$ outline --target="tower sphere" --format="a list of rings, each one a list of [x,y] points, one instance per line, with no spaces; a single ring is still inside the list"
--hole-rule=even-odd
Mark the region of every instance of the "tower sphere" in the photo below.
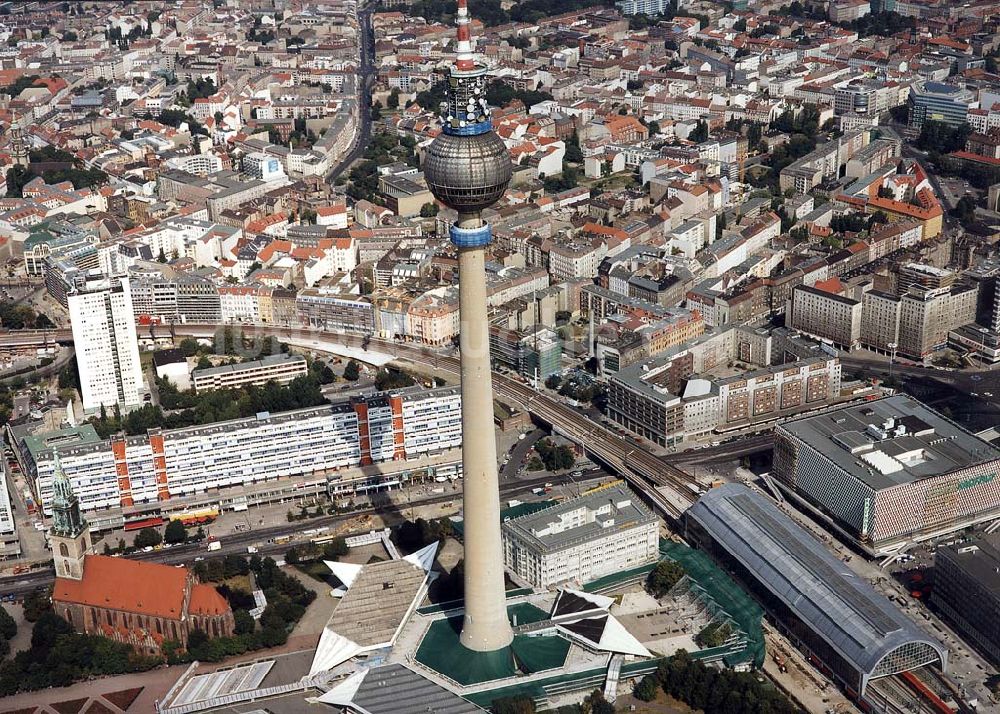
[[[501,198],[511,179],[512,171],[509,151],[501,138],[491,132],[463,136],[441,132],[428,148],[423,168],[427,183],[434,196],[444,204],[460,212],[474,212],[489,207]]]

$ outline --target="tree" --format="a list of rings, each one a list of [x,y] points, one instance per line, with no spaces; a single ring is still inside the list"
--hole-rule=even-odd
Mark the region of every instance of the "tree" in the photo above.
[[[50,610],[41,615],[35,623],[32,632],[31,644],[33,648],[44,649],[49,649],[53,646],[60,635],[70,634],[74,632],[73,626]]]
[[[17,629],[17,624],[13,617],[0,605],[0,636],[7,640],[11,639],[16,635]]]
[[[615,708],[613,704],[605,699],[602,690],[597,689],[585,699],[584,706],[586,712],[589,704],[589,711],[593,714],[615,714]]]
[[[646,702],[650,702],[656,699],[659,688],[655,676],[650,674],[643,677],[636,686],[633,693],[636,698]]]
[[[7,170],[6,176],[7,196],[20,198],[23,197],[23,187],[34,177],[25,166],[16,165]]]
[[[575,461],[572,449],[565,445],[555,445],[550,439],[541,439],[534,447],[538,455],[546,470],[552,471],[567,470],[573,468]]]
[[[188,337],[183,339],[180,343],[178,347],[181,352],[186,358],[193,357],[199,351],[199,344],[196,339]]]
[[[565,155],[564,157],[565,161],[578,164],[582,163],[585,160],[579,144],[579,138],[575,128],[570,138],[566,143]]]
[[[505,697],[494,700],[491,706],[491,711],[494,714],[534,714],[536,710],[533,700],[527,696],[518,696],[514,697]]]
[[[243,635],[253,633],[256,627],[255,619],[244,609],[234,610],[234,631],[236,635]]]
[[[134,542],[135,547],[139,548],[154,547],[161,544],[163,539],[159,531],[151,527],[147,527],[140,530],[136,536]]]
[[[59,389],[79,389],[79,380],[76,363],[76,360],[72,360],[61,368],[58,375],[57,382]]]
[[[26,621],[33,623],[37,622],[44,613],[51,611],[51,602],[49,590],[35,590],[27,595],[23,603],[23,614]]]
[[[650,573],[647,579],[647,587],[655,597],[662,597],[677,584],[685,574],[685,570],[681,564],[675,561],[669,560],[661,560]]]
[[[433,202],[429,202],[422,205],[420,209],[420,217],[427,218],[434,217],[438,214],[439,210],[437,203]]]
[[[166,543],[171,544],[184,543],[187,539],[187,530],[183,523],[179,520],[175,519],[170,521],[164,530],[163,539]]]
[[[400,93],[398,88],[393,88],[389,95],[387,99],[387,107],[394,110],[399,108],[399,97]]]
[[[348,361],[347,365],[345,367],[343,375],[345,380],[350,381],[357,381],[360,376],[360,365],[353,359]]]
[[[975,212],[977,205],[975,199],[969,195],[965,195],[960,198],[955,207],[950,213],[964,223],[975,218]]]
[[[349,549],[344,538],[342,537],[337,537],[323,547],[323,558],[330,560],[335,560],[349,553]]]
[[[690,141],[698,143],[705,141],[709,138],[709,128],[707,122],[700,120],[697,124],[694,130],[692,130],[688,137]]]

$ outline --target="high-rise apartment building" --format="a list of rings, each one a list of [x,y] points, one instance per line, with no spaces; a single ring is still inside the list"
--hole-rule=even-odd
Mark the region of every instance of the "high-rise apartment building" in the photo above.
[[[81,392],[84,410],[90,413],[103,407],[110,409],[117,405],[121,410],[137,406],[142,402],[143,381],[129,280],[125,278],[89,278],[67,297],[80,380]]]
[[[862,303],[843,295],[809,286],[802,285],[794,287],[792,294],[790,315],[788,321],[790,327],[799,331],[833,343],[842,349],[855,349],[860,345],[862,328]]]
[[[973,281],[956,282],[956,273],[910,262],[898,270],[897,295],[871,290],[863,296],[861,342],[866,348],[885,353],[896,353],[920,360],[947,343],[949,332],[976,321],[978,311],[980,283]]]

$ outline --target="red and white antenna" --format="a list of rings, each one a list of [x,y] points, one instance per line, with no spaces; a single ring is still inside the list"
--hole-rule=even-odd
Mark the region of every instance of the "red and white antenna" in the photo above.
[[[457,19],[457,55],[455,66],[459,71],[470,71],[476,69],[471,36],[471,23],[466,0],[458,0]]]

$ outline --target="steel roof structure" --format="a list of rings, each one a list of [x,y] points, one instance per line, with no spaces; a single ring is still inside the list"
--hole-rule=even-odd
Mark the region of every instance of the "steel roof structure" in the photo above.
[[[862,695],[869,679],[895,674],[935,662],[946,668],[947,650],[873,589],[867,582],[830,553],[820,542],[777,509],[768,499],[740,484],[727,484],[705,493],[687,514],[726,551],[855,670]]]

